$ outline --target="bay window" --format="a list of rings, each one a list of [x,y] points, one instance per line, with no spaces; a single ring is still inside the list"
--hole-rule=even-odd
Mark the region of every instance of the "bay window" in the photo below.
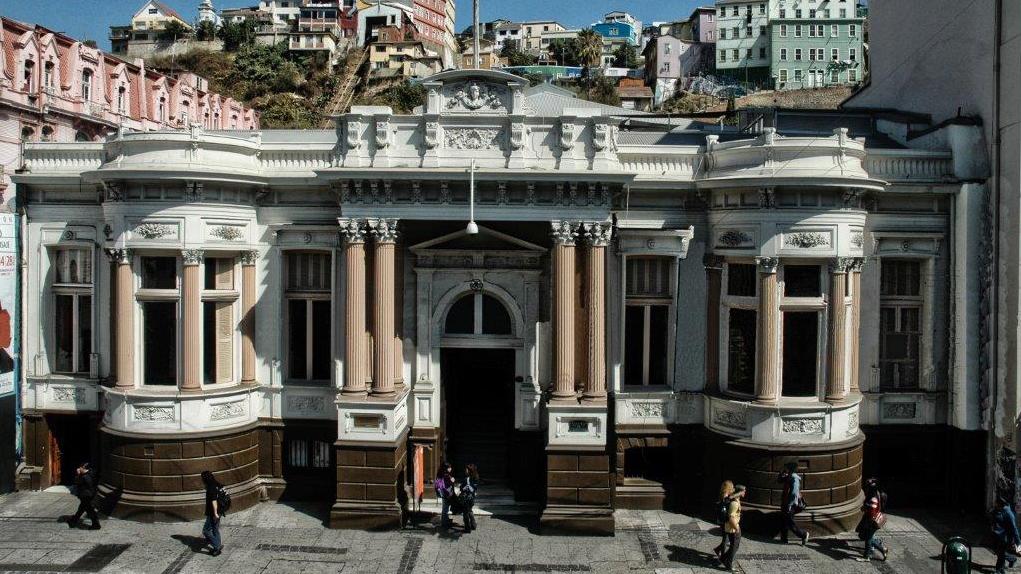
[[[285,263],[286,271],[285,296],[287,319],[287,357],[288,379],[296,381],[329,381],[331,377],[331,315],[332,261],[330,252],[288,252]]]
[[[53,369],[55,373],[86,375],[90,373],[93,338],[92,334],[93,268],[93,253],[91,248],[82,247],[56,249],[54,256],[53,292],[54,302],[54,347],[55,353]]]
[[[181,292],[179,280],[178,258],[171,256],[140,256],[139,260],[140,287],[135,295],[141,308],[142,332],[142,363],[143,385],[177,385],[178,365],[178,335],[179,307]]]

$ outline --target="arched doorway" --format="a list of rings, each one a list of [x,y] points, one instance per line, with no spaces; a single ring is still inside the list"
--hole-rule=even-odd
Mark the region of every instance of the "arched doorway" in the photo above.
[[[467,463],[475,463],[489,484],[507,481],[511,471],[508,462],[512,457],[511,442],[515,420],[515,378],[518,342],[512,317],[504,303],[492,294],[479,290],[463,294],[451,304],[444,320],[440,350],[442,398],[442,417],[444,432],[443,456],[454,465],[458,475]]]

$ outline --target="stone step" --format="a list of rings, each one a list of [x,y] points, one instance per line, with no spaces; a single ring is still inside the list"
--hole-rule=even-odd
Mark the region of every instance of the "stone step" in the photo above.
[[[485,497],[481,496],[476,499],[473,513],[477,516],[493,516],[528,515],[535,514],[538,509],[537,503],[531,502],[523,502],[515,501],[513,496]],[[442,510],[439,500],[422,500],[421,511],[439,515]]]

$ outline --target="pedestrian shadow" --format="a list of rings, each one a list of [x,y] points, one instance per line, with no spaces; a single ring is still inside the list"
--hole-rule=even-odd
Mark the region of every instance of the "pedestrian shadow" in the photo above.
[[[711,568],[719,570],[725,570],[719,563],[718,559],[715,555],[692,548],[679,546],[670,544],[663,547],[669,552],[667,557],[667,561],[680,563],[700,568]]]
[[[853,544],[851,540],[839,539],[814,538],[809,541],[808,546],[834,560],[856,559],[862,556],[863,548],[859,548]]]
[[[180,534],[175,534],[170,536],[191,549],[194,553],[201,553],[207,544],[206,538]]]

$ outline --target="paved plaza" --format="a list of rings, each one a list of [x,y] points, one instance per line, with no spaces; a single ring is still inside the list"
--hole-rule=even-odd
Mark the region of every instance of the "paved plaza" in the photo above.
[[[465,536],[456,528],[445,532],[430,522],[398,532],[365,532],[332,530],[322,527],[329,510],[304,504],[266,503],[227,516],[223,521],[224,553],[216,558],[200,547],[201,522],[146,524],[112,519],[104,521],[102,530],[71,529],[59,519],[75,510],[77,500],[64,492],[21,492],[0,497],[0,572],[77,572],[182,574],[203,572],[280,573],[314,574],[332,572],[354,573],[597,572],[648,574],[687,574],[719,571],[710,550],[718,541],[717,528],[687,516],[657,511],[616,511],[618,532],[614,538],[538,536],[526,518],[479,517],[479,530]],[[862,544],[851,535],[813,538],[805,548],[797,544],[785,545],[752,536],[743,541],[736,571],[747,573],[938,573],[941,541],[954,532],[980,538],[984,529],[979,520],[925,513],[892,514],[885,537],[893,552],[888,563],[854,561]],[[986,548],[976,549],[974,563],[991,572],[992,554]]]

